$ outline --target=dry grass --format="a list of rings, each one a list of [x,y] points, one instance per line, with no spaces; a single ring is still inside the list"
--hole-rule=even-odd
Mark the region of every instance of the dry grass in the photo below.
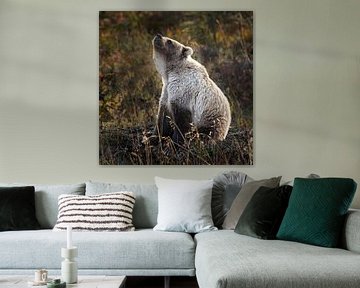
[[[141,127],[125,128],[101,128],[100,131],[99,145],[100,149],[99,153],[101,165],[253,165],[253,132],[251,128],[237,129],[231,127],[225,141],[216,142],[212,141],[209,136],[200,134],[195,131],[190,132],[186,134],[184,143],[180,145],[172,141],[171,137],[160,137],[153,133],[154,127],[150,125],[146,128]]]

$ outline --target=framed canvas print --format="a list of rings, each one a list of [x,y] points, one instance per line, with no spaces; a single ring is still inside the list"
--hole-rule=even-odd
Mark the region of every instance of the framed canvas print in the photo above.
[[[253,165],[253,11],[99,11],[99,165]]]

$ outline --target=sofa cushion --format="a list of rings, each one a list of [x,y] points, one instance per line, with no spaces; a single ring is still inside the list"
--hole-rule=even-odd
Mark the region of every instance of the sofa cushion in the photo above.
[[[348,250],[355,252],[360,253],[360,232],[359,234],[360,228],[360,210],[358,209],[350,209],[347,214],[345,220],[344,227],[342,235],[341,240],[342,247]]]
[[[296,178],[294,182],[294,186],[285,215],[277,235],[278,239],[294,241],[315,245],[327,247],[337,247],[339,243],[344,221],[349,207],[354,196],[356,188],[356,184],[352,179],[344,178],[322,178],[314,179]]]
[[[21,230],[39,229],[40,226],[36,218],[35,211],[35,205],[34,192],[35,190],[33,186],[26,187],[0,187],[0,231]]]
[[[276,188],[260,187],[253,196],[240,217],[235,229],[236,233],[250,236],[263,239],[275,239],[277,233],[288,205],[289,198],[292,190],[292,186],[286,185]]]
[[[166,231],[174,231],[181,232],[196,233],[218,229],[213,224],[211,212],[211,203],[213,180],[203,180],[199,181],[195,180],[188,180],[168,179],[157,177],[155,177],[155,181],[158,188],[158,195],[159,211],[157,219],[157,224],[154,228],[154,230]]]
[[[132,221],[132,213],[135,201],[135,198],[132,192],[115,192],[98,195],[86,196],[70,195],[64,194],[59,197],[59,213],[57,223],[54,228],[55,231],[66,230],[69,225],[71,226],[74,231],[128,231],[133,231],[134,227]]]
[[[341,249],[319,247],[295,242],[275,240],[264,240],[237,234],[230,230],[221,230],[212,232],[197,234],[195,240],[197,246],[196,251],[195,264],[197,280],[200,288],[261,288],[265,287],[288,288],[303,288],[307,287],[316,288],[350,288],[357,287],[360,282],[359,264],[360,260],[360,254]]]
[[[278,187],[281,177],[272,177],[274,178],[260,180],[252,181],[243,185],[240,191],[234,200],[229,211],[228,212],[224,220],[223,227],[225,229],[230,229],[234,230],[237,223],[242,213],[252,197],[258,189],[262,186],[272,188]]]
[[[159,271],[159,269],[173,269],[177,270],[194,269],[195,245],[191,236],[185,233],[171,232],[161,232],[147,229],[130,232],[72,232],[73,245],[78,247],[78,255],[77,259],[79,271],[92,271],[98,269],[111,271],[112,270],[150,270]],[[2,232],[0,239],[0,269],[26,269],[35,270],[44,267],[49,270],[60,269],[62,259],[60,253],[62,247],[66,247],[66,231],[57,232],[50,230]]]
[[[216,227],[221,228],[225,218],[233,202],[240,190],[243,185],[253,179],[244,173],[236,171],[227,171],[222,173],[221,173],[214,178],[214,182],[212,192],[212,204],[211,202],[213,222]]]
[[[148,228],[152,228],[156,225],[157,221],[158,205],[158,197],[157,188],[155,184],[128,184],[114,183],[92,182],[86,182],[86,195],[96,195],[106,193],[124,191],[129,191],[134,193],[136,200],[134,207],[133,214],[133,223],[136,229]]]
[[[35,186],[35,200],[36,216],[41,226],[41,228],[46,229],[53,228],[56,223],[58,214],[58,198],[61,194],[84,195],[85,193],[85,183],[80,184],[50,185],[26,184],[27,185],[16,183],[17,184],[1,183],[0,182],[0,186]]]

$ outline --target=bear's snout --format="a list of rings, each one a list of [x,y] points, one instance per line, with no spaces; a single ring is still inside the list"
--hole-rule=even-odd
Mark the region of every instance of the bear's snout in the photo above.
[[[153,42],[154,47],[159,48],[163,48],[164,44],[163,46],[163,36],[159,33],[154,37]]]

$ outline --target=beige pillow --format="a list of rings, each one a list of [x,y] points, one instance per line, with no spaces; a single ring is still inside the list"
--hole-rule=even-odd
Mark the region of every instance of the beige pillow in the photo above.
[[[281,176],[275,177],[268,179],[261,180],[249,182],[243,185],[240,191],[237,195],[232,204],[224,220],[222,227],[228,230],[234,230],[239,219],[245,208],[256,191],[262,186],[272,188],[278,187],[281,179]]]
[[[98,195],[85,196],[71,195],[63,194],[59,196],[58,201],[59,210],[57,222],[53,230],[56,231],[66,230],[69,225],[71,226],[74,231],[129,231],[135,231],[132,221],[132,214],[135,201],[135,197],[133,192],[122,191],[124,192],[105,193]]]

